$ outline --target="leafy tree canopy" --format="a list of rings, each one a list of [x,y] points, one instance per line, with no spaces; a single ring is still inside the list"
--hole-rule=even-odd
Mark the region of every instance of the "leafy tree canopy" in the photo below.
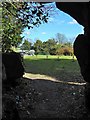
[[[23,44],[21,45],[21,49],[24,50],[30,50],[31,46],[31,44],[28,40],[24,40]]]
[[[21,34],[23,29],[21,21],[18,25],[18,19],[16,18],[16,14],[17,12],[15,8],[14,9],[13,5],[7,2],[3,2],[2,5],[2,50],[3,52],[7,51],[13,46],[17,47],[21,42],[22,41],[22,37],[19,35]]]
[[[27,28],[30,29],[34,27],[34,26],[38,27],[39,25],[43,23],[47,23],[48,21],[48,19],[52,13],[53,12],[55,11],[55,7],[52,4],[48,5],[47,4],[45,5],[41,3],[35,2],[3,2],[1,3],[2,11],[2,29],[3,33],[2,34],[2,49],[5,53],[5,50],[7,50],[11,48],[11,46],[18,46],[20,42],[21,44],[22,38],[20,35],[25,27],[29,27]]]

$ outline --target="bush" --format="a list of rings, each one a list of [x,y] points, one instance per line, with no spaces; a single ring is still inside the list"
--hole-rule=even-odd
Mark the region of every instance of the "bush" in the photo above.
[[[71,49],[69,48],[64,48],[63,55],[71,55],[72,53]]]
[[[56,55],[56,48],[51,48],[53,49],[50,49],[49,53],[51,54],[49,55]]]
[[[64,46],[66,47],[62,47],[58,49],[57,48],[56,54],[59,55],[72,55],[73,53],[73,49],[70,47]]]

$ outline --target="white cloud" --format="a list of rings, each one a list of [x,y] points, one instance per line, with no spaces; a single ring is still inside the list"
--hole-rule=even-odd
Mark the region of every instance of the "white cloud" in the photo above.
[[[45,32],[40,33],[44,35],[47,33]]]
[[[65,23],[65,20],[61,20],[56,18],[49,18],[48,22],[51,23],[55,23],[59,25]]]
[[[54,22],[54,17],[53,19],[52,17],[48,19],[48,22]]]
[[[26,35],[29,35],[30,33],[30,31],[25,32]]]
[[[78,23],[75,19],[71,19],[73,20],[68,23],[70,24],[78,24]]]

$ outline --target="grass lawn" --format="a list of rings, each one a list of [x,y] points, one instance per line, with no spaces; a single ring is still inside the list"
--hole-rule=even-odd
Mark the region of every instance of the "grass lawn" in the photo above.
[[[26,71],[25,77],[32,78],[49,79],[53,79],[51,80],[55,79],[63,81],[78,81],[80,77],[81,80],[81,78],[80,69],[77,61],[75,57],[74,61],[73,62],[72,56],[60,56],[58,60],[58,56],[53,56],[49,55],[47,59],[47,56],[45,55],[39,55],[37,56],[24,56],[25,71]]]

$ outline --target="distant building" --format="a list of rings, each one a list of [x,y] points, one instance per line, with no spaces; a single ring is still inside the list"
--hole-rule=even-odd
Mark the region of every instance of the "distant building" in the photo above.
[[[30,50],[28,53],[28,55],[34,56],[35,54],[35,50]]]

